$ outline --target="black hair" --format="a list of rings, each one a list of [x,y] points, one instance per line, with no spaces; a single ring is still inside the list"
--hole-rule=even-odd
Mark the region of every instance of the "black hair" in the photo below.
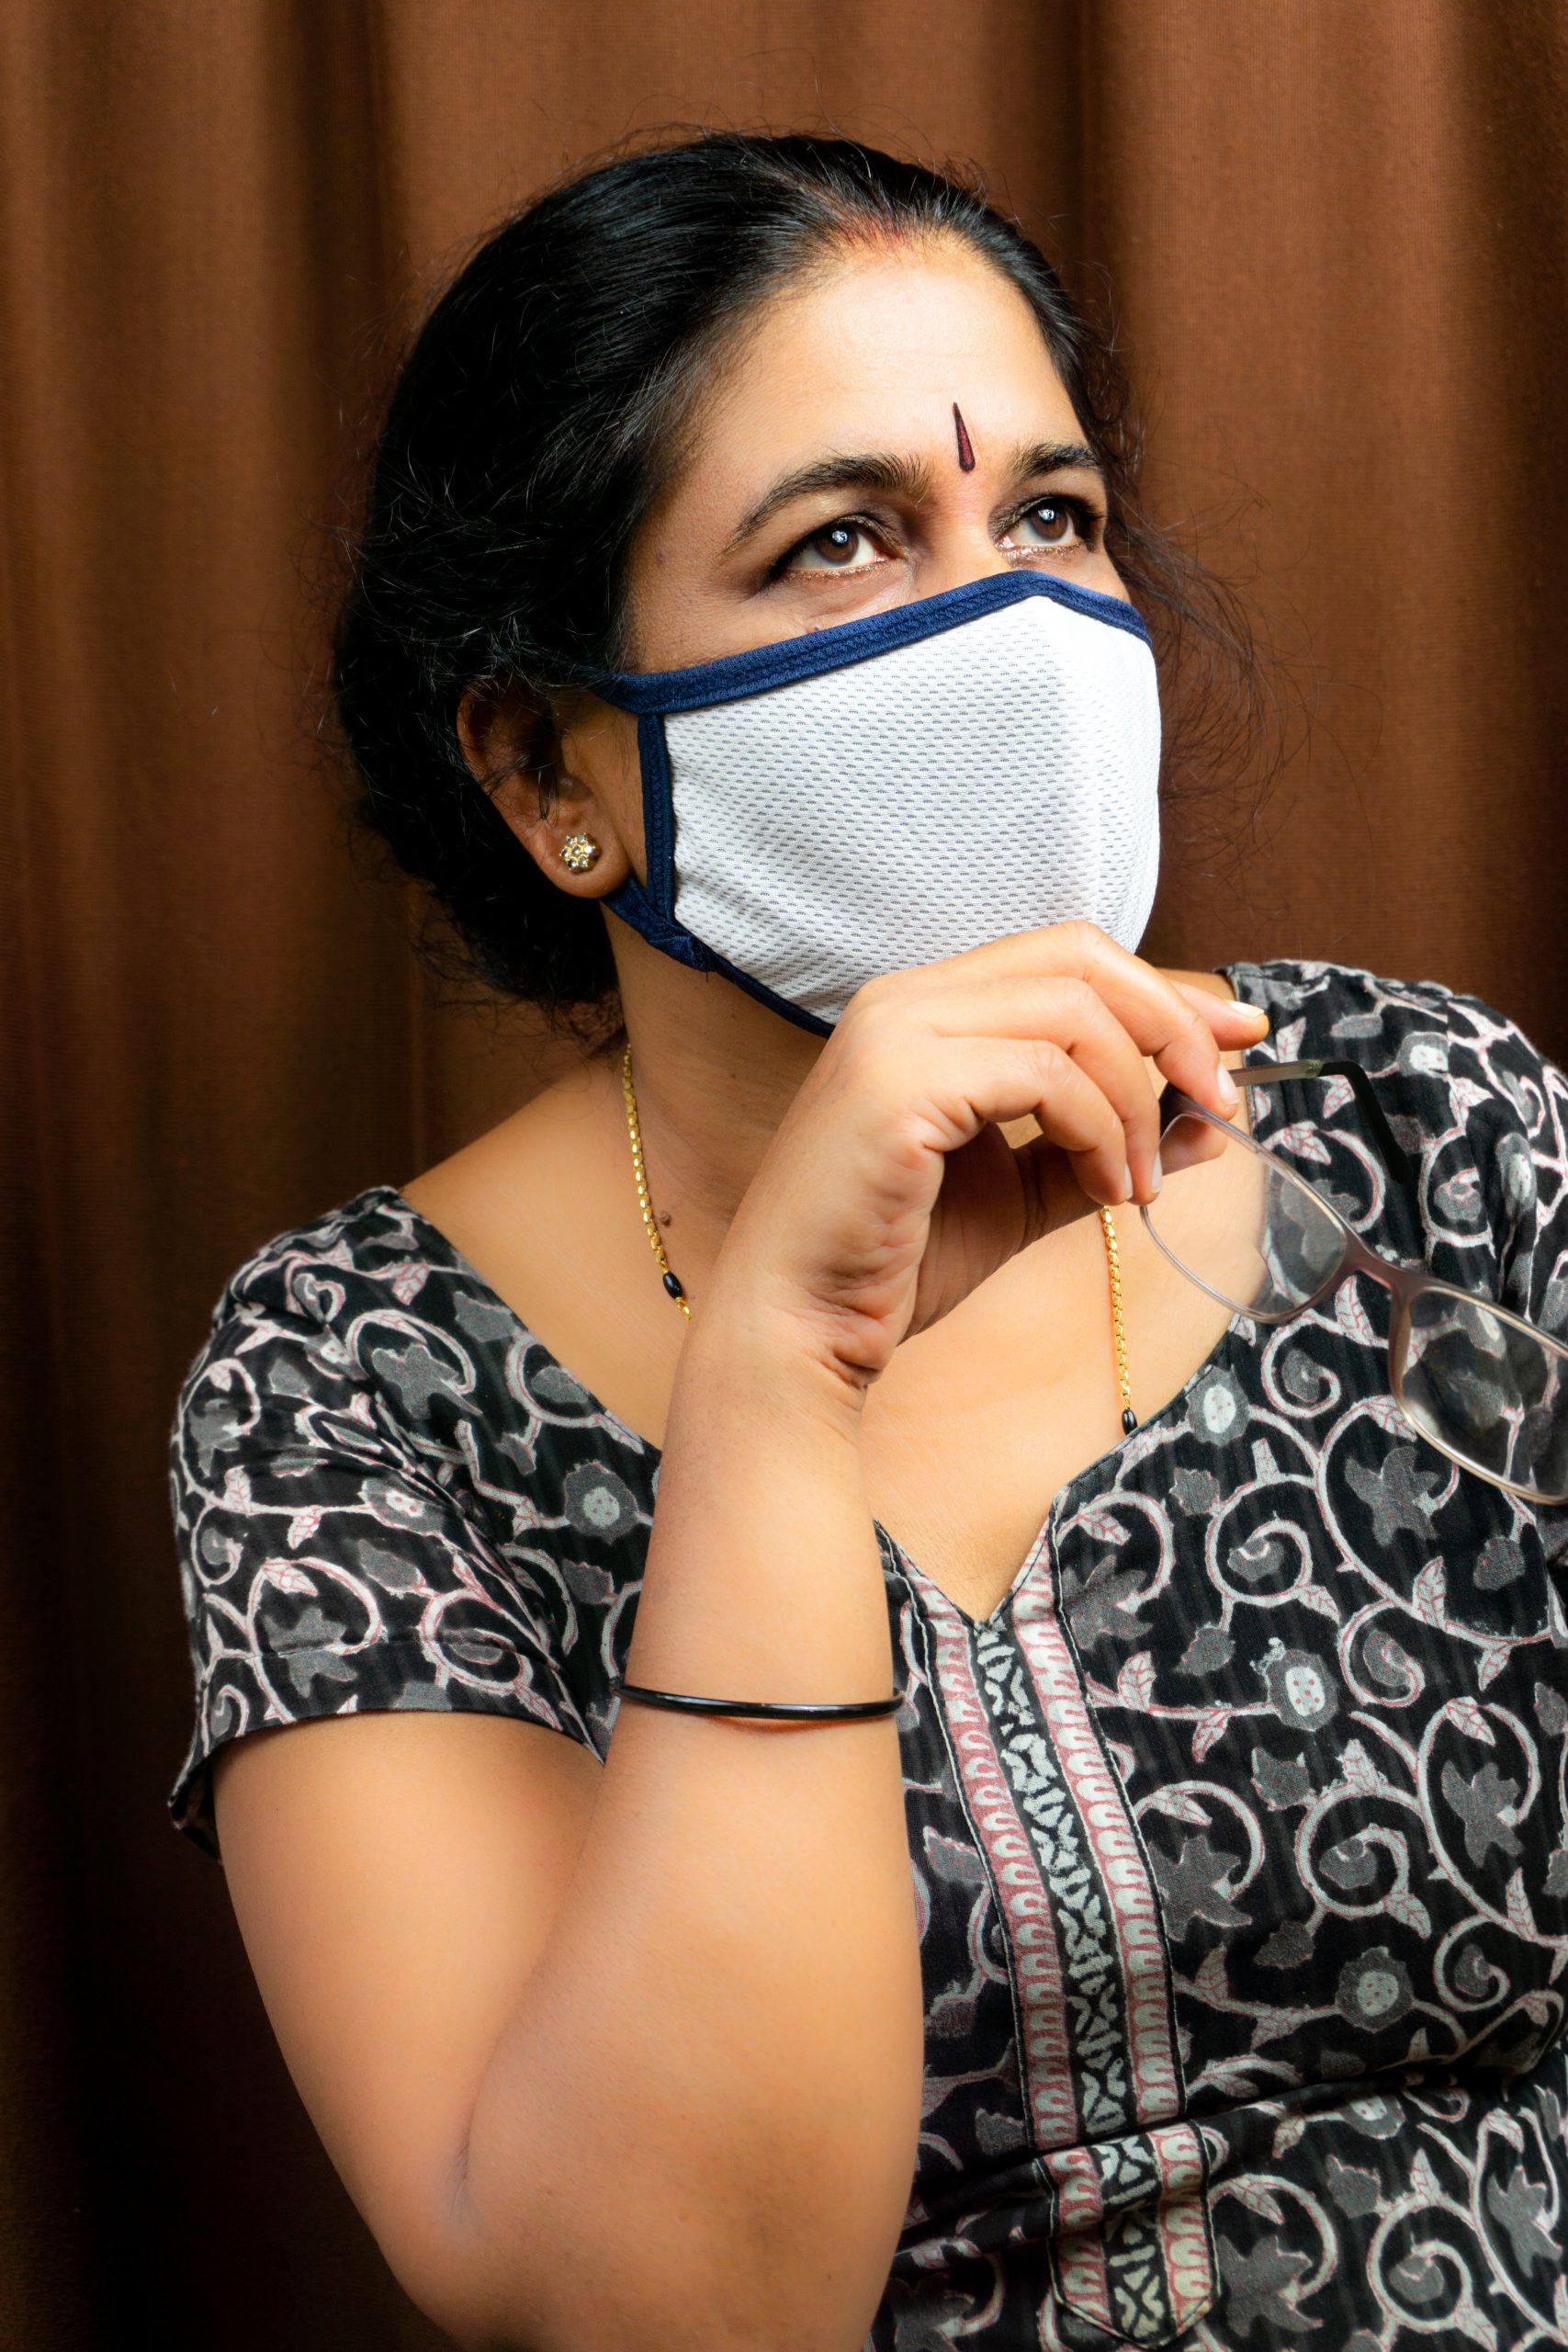
[[[1019,227],[989,204],[978,178],[934,171],[846,140],[720,131],[621,156],[558,187],[491,234],[436,303],[401,366],[380,433],[333,644],[333,698],[360,785],[357,812],[435,897],[471,970],[501,995],[529,1001],[582,1041],[620,1019],[607,926],[596,902],[560,891],[542,873],[473,778],[456,732],[459,707],[470,687],[521,685],[538,718],[527,763],[547,797],[554,748],[553,701],[598,672],[624,665],[619,590],[628,545],[678,453],[682,428],[723,349],[773,295],[847,243],[956,237],[993,264],[1025,297],[1110,490],[1106,547],[1149,626],[1165,669],[1198,662],[1198,692],[1184,696],[1200,758],[1253,730],[1263,704],[1249,635],[1235,598],[1141,516],[1134,500],[1139,447],[1111,335],[1071,301],[1057,273]]]

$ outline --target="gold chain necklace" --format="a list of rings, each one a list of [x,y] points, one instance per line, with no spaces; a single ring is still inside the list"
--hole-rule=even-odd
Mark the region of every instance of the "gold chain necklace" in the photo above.
[[[624,1056],[622,1078],[637,1187],[643,1221],[661,1274],[663,1288],[689,1320],[692,1312],[681,1282],[670,1266],[650,1203],[632,1073],[631,1047],[628,1041]],[[1123,1315],[1119,1252],[1114,1223],[1109,1206],[1100,1206],[1099,1213],[1108,1261],[1112,1337],[1123,1434],[1131,1434],[1138,1423],[1131,1400],[1129,1362]]]
[[[660,1266],[664,1288],[688,1319],[692,1312],[681,1283],[670,1266],[658,1229],[650,1203],[632,1076],[631,1047],[628,1041],[623,1061],[623,1090],[628,1121],[635,1174],[642,1216],[653,1251]]]

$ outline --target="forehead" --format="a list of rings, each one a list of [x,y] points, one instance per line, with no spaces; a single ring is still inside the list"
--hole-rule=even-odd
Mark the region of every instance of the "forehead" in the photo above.
[[[686,482],[704,476],[707,495],[732,482],[739,494],[760,480],[836,449],[953,450],[953,404],[960,406],[983,463],[986,439],[1078,438],[1078,424],[1031,307],[1010,279],[967,246],[952,237],[873,249],[851,248],[775,299],[743,334],[695,420],[682,472]]]

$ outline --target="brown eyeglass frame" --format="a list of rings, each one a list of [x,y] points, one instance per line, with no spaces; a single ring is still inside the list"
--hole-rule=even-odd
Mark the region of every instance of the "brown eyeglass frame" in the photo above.
[[[1370,1249],[1340,1213],[1301,1172],[1169,1080],[1158,1099],[1160,1139],[1180,1115],[1195,1115],[1308,1187],[1343,1234],[1341,1256],[1336,1267],[1308,1297],[1280,1312],[1235,1308],[1248,1319],[1273,1327],[1287,1323],[1334,1292],[1351,1275],[1361,1272],[1391,1292],[1394,1305],[1388,1342],[1389,1390],[1414,1433],[1451,1462],[1526,1501],[1556,1505],[1568,1501],[1568,1492],[1545,1494],[1502,1478],[1437,1438],[1413,1418],[1404,1402],[1404,1378],[1409,1354],[1411,1303],[1427,1290],[1486,1308],[1490,1314],[1568,1359],[1568,1344],[1482,1294],[1463,1291],[1419,1268],[1404,1268]],[[1366,1069],[1347,1059],[1336,1058],[1239,1067],[1230,1073],[1237,1086],[1256,1087],[1318,1078],[1342,1077],[1348,1082],[1390,1174],[1409,1191],[1416,1191],[1416,1168],[1392,1131]],[[1144,1204],[1140,1211],[1152,1241],[1186,1278],[1227,1306],[1235,1305],[1190,1272],[1162,1243]]]

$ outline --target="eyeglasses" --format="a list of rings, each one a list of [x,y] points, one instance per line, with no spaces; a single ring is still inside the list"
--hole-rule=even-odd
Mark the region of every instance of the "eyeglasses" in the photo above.
[[[1288,1164],[1169,1082],[1160,1097],[1162,1192],[1141,1214],[1156,1245],[1184,1275],[1231,1309],[1264,1325],[1283,1325],[1334,1292],[1353,1274],[1364,1274],[1391,1292],[1393,1306],[1387,1352],[1393,1401],[1411,1427],[1446,1457],[1519,1498],[1554,1503],[1568,1501],[1568,1345],[1503,1306],[1372,1252],[1327,1199]],[[1311,1059],[1279,1065],[1242,1067],[1232,1074],[1247,1089],[1322,1077],[1347,1080],[1391,1175],[1413,1191],[1416,1171],[1390,1127],[1364,1068],[1348,1061]],[[1212,1187],[1203,1194],[1169,1179],[1228,1150],[1250,1152],[1262,1166],[1257,1218],[1237,1221],[1234,1188]]]

